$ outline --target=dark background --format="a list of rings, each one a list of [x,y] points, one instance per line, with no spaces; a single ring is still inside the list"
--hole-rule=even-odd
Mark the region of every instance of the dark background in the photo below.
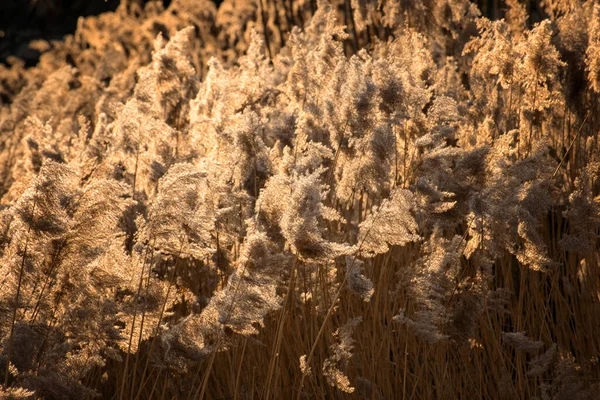
[[[0,0],[0,62],[5,62],[8,56],[15,55],[28,61],[35,56],[27,45],[30,41],[39,38],[50,40],[60,40],[64,35],[75,32],[78,16],[87,16],[115,10],[121,0]]]

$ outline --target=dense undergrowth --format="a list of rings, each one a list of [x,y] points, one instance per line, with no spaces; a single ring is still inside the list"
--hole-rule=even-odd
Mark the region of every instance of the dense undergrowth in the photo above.
[[[123,2],[117,11],[79,20],[77,31],[60,42],[37,41],[31,45],[43,53],[37,66],[28,69],[16,58],[0,70],[0,332],[1,398],[235,399],[346,398],[375,399],[594,399],[600,388],[600,272],[599,268],[600,190],[600,7],[590,0],[543,1],[544,20],[533,25],[518,0],[506,0],[505,20],[489,21],[468,0],[392,1],[224,1],[218,9],[209,1],[173,0],[166,10],[160,2]]]

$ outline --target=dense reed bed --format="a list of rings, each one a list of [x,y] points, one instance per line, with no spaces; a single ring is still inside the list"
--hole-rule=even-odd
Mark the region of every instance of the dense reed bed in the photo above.
[[[80,19],[75,33],[60,41],[31,43],[41,54],[39,64],[28,69],[15,57],[0,72],[0,398],[117,399],[595,399],[600,388],[600,242],[600,7],[593,1],[569,0],[542,1],[536,22],[518,0],[494,3],[504,19],[490,20],[469,0],[391,1],[345,1],[225,0],[217,9],[210,1],[174,0],[166,8],[159,2],[123,1],[116,12]]]

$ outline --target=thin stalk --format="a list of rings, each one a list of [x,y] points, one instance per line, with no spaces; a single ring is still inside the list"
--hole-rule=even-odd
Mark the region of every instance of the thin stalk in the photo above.
[[[590,114],[589,109],[582,123],[577,131],[564,155],[562,156],[560,161],[552,176],[552,178],[554,178],[558,172],[564,161],[568,155],[571,149],[580,133]]]
[[[22,283],[23,274],[24,270],[25,262],[27,255],[29,241],[30,237],[31,229],[31,224],[28,227],[23,254],[19,271],[19,274],[17,288],[15,296],[15,301],[13,313],[11,321],[11,327],[9,336],[7,356],[4,385],[6,387],[8,386],[9,374],[9,370],[10,362],[12,357],[13,345],[14,330],[17,314],[18,308],[18,304]],[[35,218],[34,214],[36,206],[35,200],[32,206],[32,218]],[[37,196],[37,189],[36,194]]]
[[[532,143],[533,137],[532,139],[533,127],[533,117],[535,114],[536,109],[535,111],[537,97],[538,83],[538,71],[536,71],[535,80],[535,85],[533,99],[532,116],[532,120],[530,124],[529,137],[527,155],[528,157],[530,153],[532,148]]]
[[[263,1],[264,0],[258,0],[260,12],[263,28],[263,34],[269,58],[272,62],[273,59],[270,44],[268,30],[267,19],[267,15],[264,8]]]
[[[11,326],[8,345],[7,360],[6,364],[4,384],[6,388],[8,386],[10,361],[12,357],[14,329],[15,325],[18,307],[18,303],[22,284],[22,280],[25,262],[29,240],[29,235],[30,227],[28,233],[26,240],[24,252],[21,263],[19,273],[17,288],[15,296],[15,301],[13,313],[11,321]]]
[[[326,325],[333,312],[336,304],[348,280],[348,276],[347,273],[335,294],[330,306],[327,312],[311,348],[311,349],[306,359],[306,366],[310,365],[319,341],[325,330]],[[355,255],[360,253],[365,241],[369,235],[378,218],[377,217],[381,214],[377,213],[373,219],[373,222],[367,231],[358,248],[355,253]],[[298,392],[296,399],[300,400],[306,375],[302,374],[301,380],[299,385]],[[353,258],[349,268],[350,270],[356,259],[356,258]],[[383,207],[384,202],[382,202],[378,208],[377,212]]]
[[[48,283],[55,281],[52,275],[54,271],[59,264],[58,262],[53,262],[51,267],[45,280],[33,310],[30,322],[30,326],[34,324],[38,314],[39,309],[44,293],[47,288],[53,285]],[[54,258],[58,258],[64,246],[61,246]]]
[[[137,371],[138,366],[140,357],[140,353],[139,349],[143,340],[143,332],[146,314],[146,306],[142,311],[141,321],[140,326],[140,332],[138,336],[138,341],[137,345],[138,351],[137,351],[133,370],[133,374],[131,387],[130,398],[134,398],[134,393],[136,380],[136,376],[135,371]],[[144,301],[144,305],[146,305],[146,300],[148,297],[152,270],[149,266],[147,275],[145,293]],[[153,265],[154,259],[154,251],[152,251],[150,266]],[[152,248],[155,242],[155,241],[153,242]],[[144,376],[142,373],[142,380]],[[147,371],[144,369],[144,373]]]
[[[177,271],[179,263],[179,259],[183,248],[183,239],[181,243],[177,258],[174,264],[173,272],[169,281],[169,285],[158,317],[155,329],[153,335],[143,372],[142,373],[142,380],[145,375],[148,369],[151,357],[158,334],[162,320],[166,307],[170,293],[175,281],[177,275]],[[150,377],[148,379],[144,380],[141,385],[137,395],[136,395],[135,399],[139,398],[141,391],[147,382]]]
[[[295,282],[295,274],[298,257],[295,257],[292,268],[288,290],[278,326],[276,340],[273,347],[271,359],[269,365],[268,373],[266,383],[266,391],[264,399],[270,399],[271,393],[271,383],[275,369],[276,361],[278,357],[282,341],[288,303],[291,305]]]
[[[194,398],[197,398],[203,399],[208,383],[209,376],[217,353],[221,344],[222,336],[219,336],[215,345],[215,348],[211,354],[211,357],[200,388],[195,392]],[[232,299],[227,316],[225,320],[221,325],[226,325],[231,317],[231,312],[232,314],[234,308],[237,294],[243,281],[241,278],[237,284],[233,294]],[[240,276],[243,276],[247,268],[245,263]],[[198,397],[198,393],[200,396]]]
[[[211,354],[211,357],[208,364],[207,369],[204,375],[202,383],[198,390],[195,394],[194,399],[203,399],[207,388],[211,370],[220,344],[220,336],[215,349]]]
[[[238,366],[236,377],[234,393],[234,400],[238,400],[239,398],[239,388],[241,373],[242,366],[246,348],[247,342],[247,338],[244,338],[240,360]]]
[[[124,392],[128,373],[127,371],[128,369],[131,347],[133,342],[133,338],[137,313],[137,305],[143,284],[144,277],[144,273],[146,258],[145,256],[142,263],[142,267],[139,280],[137,292],[134,300],[135,304],[132,323],[131,330],[129,337],[128,347],[124,369],[123,375],[123,379],[121,383],[120,393],[119,398],[123,399]]]

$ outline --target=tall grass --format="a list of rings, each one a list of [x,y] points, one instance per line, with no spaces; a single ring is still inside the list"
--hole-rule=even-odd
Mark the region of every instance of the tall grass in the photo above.
[[[0,364],[5,374],[1,398],[226,399],[349,398],[366,399],[531,399],[595,399],[599,388],[600,312],[599,260],[600,206],[599,88],[600,8],[591,1],[548,1],[536,12],[547,18],[536,24],[519,1],[495,2],[490,7],[507,20],[488,20],[467,0],[411,2],[302,2],[274,1],[213,3],[177,0],[164,9],[161,2],[123,2],[116,12],[79,20],[77,31],[62,42],[32,44],[43,52],[39,65],[26,69],[17,60],[0,70],[3,94],[11,103],[0,105]]]

